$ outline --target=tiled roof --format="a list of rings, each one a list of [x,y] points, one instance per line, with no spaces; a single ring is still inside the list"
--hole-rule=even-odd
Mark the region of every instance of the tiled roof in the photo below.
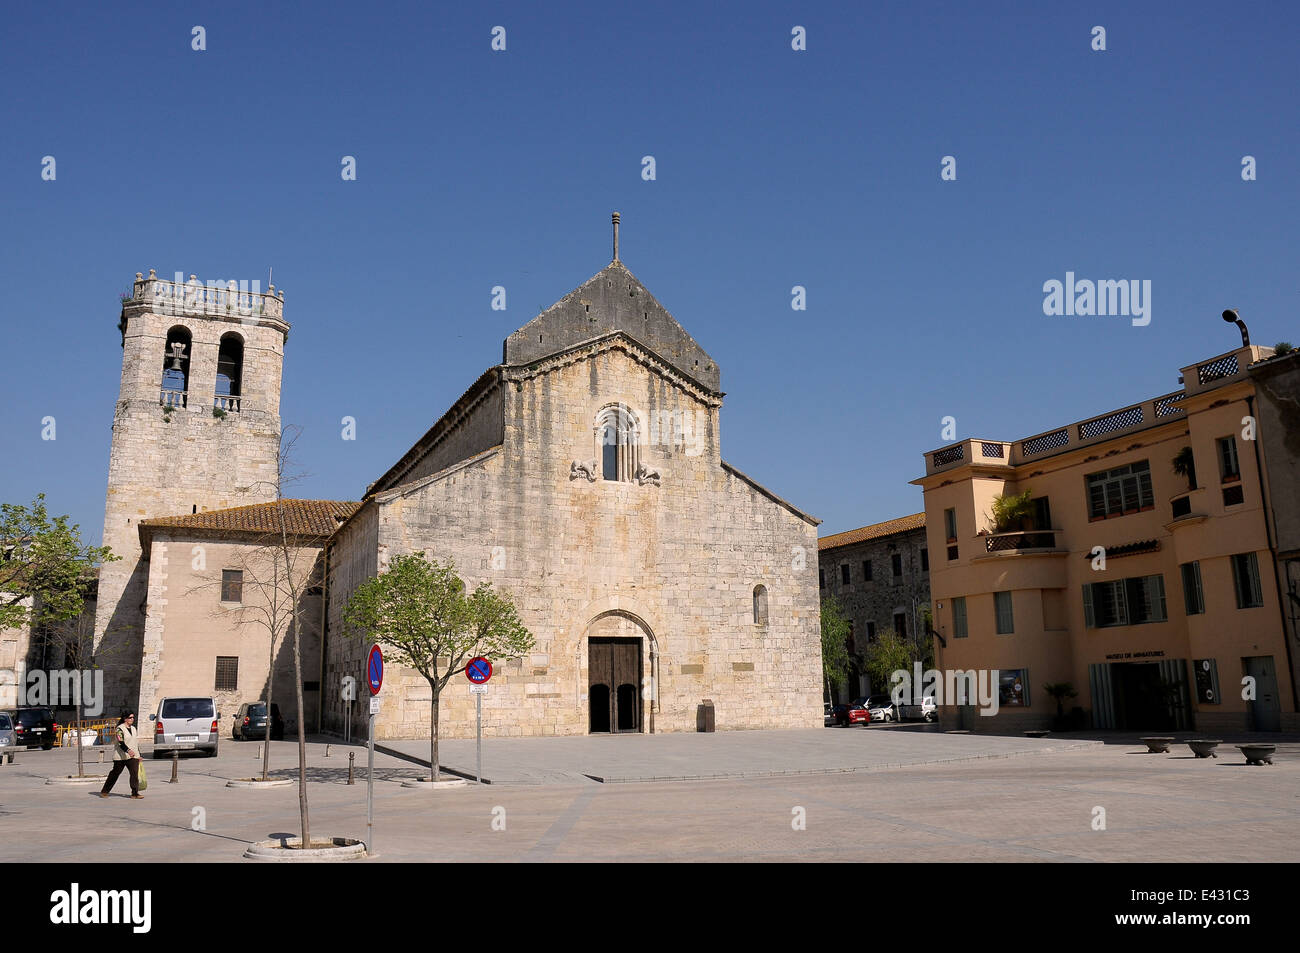
[[[927,523],[923,512],[824,537],[818,540],[818,547],[820,551],[924,528]]]
[[[248,533],[275,533],[280,531],[280,521],[276,502],[264,503],[207,511],[196,514],[154,518],[141,521],[140,529],[178,529]],[[284,507],[284,517],[288,534],[297,536],[329,537],[342,521],[351,516],[360,506],[360,502],[286,499],[279,502]]]

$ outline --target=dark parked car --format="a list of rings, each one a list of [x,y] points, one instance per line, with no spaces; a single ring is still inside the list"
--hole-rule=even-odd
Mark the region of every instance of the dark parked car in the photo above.
[[[825,726],[847,726],[849,723],[849,706],[841,704],[826,705],[825,716]]]
[[[235,715],[232,727],[232,738],[236,740],[265,739],[267,728],[266,703],[260,702],[242,704]],[[284,735],[284,725],[278,703],[271,703],[271,740],[282,740]]]
[[[40,747],[45,750],[50,750],[54,745],[57,736],[58,726],[54,719],[52,708],[47,707],[26,707],[6,710],[13,722],[14,745],[20,747]]]

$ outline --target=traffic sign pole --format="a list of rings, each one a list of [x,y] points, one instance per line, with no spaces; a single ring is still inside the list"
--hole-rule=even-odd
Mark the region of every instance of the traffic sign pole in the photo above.
[[[468,662],[465,669],[466,677],[472,684],[471,690],[476,696],[476,747],[477,751],[476,768],[476,782],[481,784],[482,724],[482,695],[487,692],[486,683],[491,677],[493,671],[491,662],[484,657],[478,656]]]
[[[375,715],[371,713],[368,718],[369,731],[368,746],[367,813],[367,828],[366,847],[368,856],[375,856],[373,837],[373,789],[374,767],[374,735]]]
[[[367,683],[370,691],[368,725],[367,833],[366,840],[366,848],[368,856],[377,856],[374,850],[373,835],[373,800],[375,720],[380,708],[378,697],[382,686],[384,665],[382,653],[378,644],[373,644],[367,657]]]

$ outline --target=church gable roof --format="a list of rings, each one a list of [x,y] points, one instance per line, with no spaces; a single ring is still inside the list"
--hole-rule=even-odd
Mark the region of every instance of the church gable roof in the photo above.
[[[584,342],[620,331],[652,351],[679,371],[712,393],[720,393],[720,370],[714,361],[626,267],[617,259],[504,340],[503,364],[510,366],[527,365],[567,350]]]

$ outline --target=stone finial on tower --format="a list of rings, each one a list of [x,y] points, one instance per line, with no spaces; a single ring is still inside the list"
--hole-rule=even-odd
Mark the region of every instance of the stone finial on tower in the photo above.
[[[612,215],[613,237],[613,261],[619,261],[619,232],[620,214],[616,210]]]

